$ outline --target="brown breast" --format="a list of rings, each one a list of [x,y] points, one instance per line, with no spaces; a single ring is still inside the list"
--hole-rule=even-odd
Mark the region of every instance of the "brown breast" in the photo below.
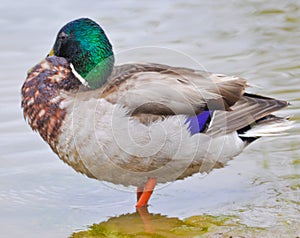
[[[62,93],[63,92],[78,90],[81,84],[79,80],[74,76],[68,62],[63,58],[57,57],[49,57],[45,59],[28,72],[28,75],[22,87],[22,106],[25,120],[26,119],[33,130],[37,130],[42,137],[51,147],[55,152],[55,146],[60,130],[61,125],[66,115],[66,110],[60,106],[62,101],[65,99]]]

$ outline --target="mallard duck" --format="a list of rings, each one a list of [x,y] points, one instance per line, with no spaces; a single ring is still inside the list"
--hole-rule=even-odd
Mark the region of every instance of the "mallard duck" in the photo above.
[[[25,118],[33,130],[36,130],[58,156],[62,160],[77,171],[91,178],[129,186],[137,186],[137,207],[146,206],[156,184],[182,179],[198,172],[207,173],[213,169],[222,167],[232,158],[242,152],[246,145],[262,136],[278,134],[289,127],[288,119],[270,114],[287,106],[288,102],[267,97],[246,93],[247,81],[240,77],[215,74],[203,71],[152,63],[125,64],[114,66],[114,56],[112,46],[102,28],[95,22],[85,17],[68,23],[60,29],[52,49],[45,59],[30,70],[22,88],[22,106]]]

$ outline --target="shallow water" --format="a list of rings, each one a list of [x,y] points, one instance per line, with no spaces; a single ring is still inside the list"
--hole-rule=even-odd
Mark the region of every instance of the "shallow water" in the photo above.
[[[170,1],[145,3],[136,1],[118,1],[110,2],[72,1],[44,2],[32,0],[20,3],[4,0],[0,6],[1,48],[0,102],[1,106],[0,117],[0,237],[67,237],[77,231],[86,229],[90,225],[107,221],[111,217],[117,218],[128,213],[134,213],[135,196],[133,190],[89,179],[76,173],[69,167],[61,162],[37,134],[32,132],[23,120],[20,105],[20,88],[26,76],[26,71],[41,60],[49,51],[59,28],[68,21],[83,16],[88,16],[101,24],[110,38],[120,62],[135,59],[159,61],[185,65],[199,65],[212,72],[238,75],[248,79],[251,85],[256,85],[250,91],[290,101],[292,105],[277,114],[282,115],[289,115],[295,123],[294,128],[284,136],[260,139],[251,145],[225,168],[213,171],[207,177],[199,174],[186,179],[169,184],[157,190],[151,200],[149,209],[151,213],[181,219],[196,215],[209,214],[218,216],[222,214],[238,216],[241,223],[251,227],[262,227],[267,229],[267,237],[278,233],[280,227],[281,237],[295,237],[300,235],[299,223],[300,215],[300,83],[300,52],[299,48],[300,30],[300,2],[295,0],[277,1],[245,1],[225,0],[197,3],[193,1]],[[154,46],[159,48],[152,51],[128,51],[134,47]],[[162,47],[167,53],[159,54]]]

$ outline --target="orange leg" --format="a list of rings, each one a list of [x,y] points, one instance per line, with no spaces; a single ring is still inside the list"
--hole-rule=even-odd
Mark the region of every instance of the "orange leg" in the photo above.
[[[136,191],[137,198],[137,200],[138,202],[140,198],[143,193],[144,189],[143,187],[137,187],[137,193]]]
[[[148,202],[156,185],[156,181],[157,182],[155,178],[149,178],[146,184],[145,185],[143,190],[139,187],[138,186],[137,192],[137,196],[138,200],[136,206],[137,208],[148,205]]]

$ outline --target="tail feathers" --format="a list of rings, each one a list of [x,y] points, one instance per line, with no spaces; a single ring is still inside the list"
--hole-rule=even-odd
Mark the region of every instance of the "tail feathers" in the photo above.
[[[284,101],[253,94],[245,93],[241,99],[237,103],[231,107],[232,111],[216,111],[212,117],[212,121],[209,128],[208,127],[207,133],[211,135],[216,135],[224,133],[228,134],[229,133],[235,131],[239,131],[244,132],[251,128],[251,125],[256,123],[265,118],[267,118],[270,114],[283,108],[288,106],[288,102]]]
[[[278,117],[274,115],[269,115],[267,116],[262,118],[258,120],[252,125],[251,126],[249,130],[243,131],[243,133],[239,134],[240,137],[249,138],[255,138],[265,136],[273,136],[280,135],[284,134],[285,131],[292,128],[293,124],[293,122],[289,121],[288,118]]]

